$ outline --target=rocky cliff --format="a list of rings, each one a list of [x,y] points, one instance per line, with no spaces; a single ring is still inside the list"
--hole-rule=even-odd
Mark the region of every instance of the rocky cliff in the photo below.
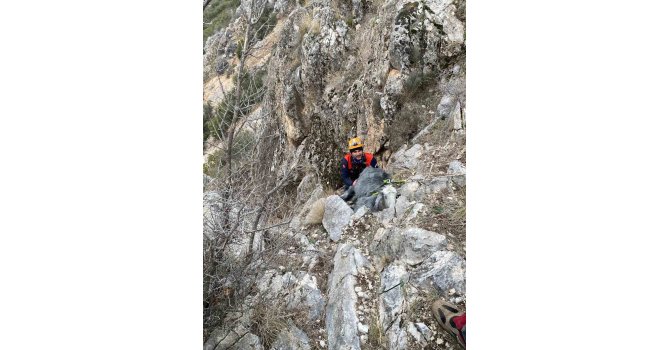
[[[204,252],[204,349],[310,349],[402,349],[456,346],[457,342],[434,324],[429,305],[436,298],[448,299],[465,309],[465,114],[465,1],[415,1],[243,1],[228,13],[229,21],[205,40],[203,52],[205,123]],[[354,212],[336,194],[339,186],[338,163],[345,151],[348,137],[362,136],[366,147],[396,182],[379,191],[385,202],[383,210],[373,212],[363,207]],[[208,6],[219,9],[223,4],[213,0]],[[315,214],[313,208],[321,206],[322,212]]]

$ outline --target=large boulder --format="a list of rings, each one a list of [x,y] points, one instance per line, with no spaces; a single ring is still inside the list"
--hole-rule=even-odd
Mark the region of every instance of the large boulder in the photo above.
[[[349,223],[354,212],[346,203],[343,199],[336,195],[332,195],[326,198],[323,218],[322,223],[329,235],[330,239],[336,242],[340,239],[343,230]]]
[[[378,211],[388,207],[384,205],[387,201],[384,196],[380,196],[380,194],[383,189],[385,180],[390,179],[390,175],[380,168],[366,167],[361,173],[356,181],[356,184],[353,186],[354,196],[352,200],[355,201],[354,209],[358,209],[362,206],[366,206],[373,211]]]

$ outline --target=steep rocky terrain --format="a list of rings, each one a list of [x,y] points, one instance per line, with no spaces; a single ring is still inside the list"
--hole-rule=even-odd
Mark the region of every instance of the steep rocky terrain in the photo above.
[[[253,40],[246,40],[245,11],[258,3],[244,1],[229,15],[231,20],[206,39],[203,51],[205,122],[204,249],[204,349],[408,349],[458,347],[457,342],[433,321],[429,304],[441,297],[466,308],[465,178],[466,174],[465,129],[465,1],[292,1],[261,2],[263,24]],[[366,151],[374,154],[395,182],[378,190],[385,207],[376,213],[364,207],[354,211],[338,196],[338,163],[344,152],[347,138],[362,136]],[[248,102],[235,118],[225,112],[241,85]],[[220,120],[233,120],[224,129]],[[214,0],[209,6],[222,6]]]

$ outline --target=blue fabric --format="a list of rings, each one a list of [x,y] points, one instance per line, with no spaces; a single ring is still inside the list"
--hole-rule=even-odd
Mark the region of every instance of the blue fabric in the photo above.
[[[464,342],[466,338],[466,326],[464,325],[461,330],[461,333],[463,337]]]
[[[345,189],[348,189],[359,176],[362,171],[365,167],[365,159],[364,155],[358,162],[352,155],[352,171],[349,170],[347,160],[343,157],[341,160],[341,166],[340,164],[341,172],[341,178],[345,186]],[[377,162],[374,156],[371,161],[370,166],[374,168],[378,168]]]

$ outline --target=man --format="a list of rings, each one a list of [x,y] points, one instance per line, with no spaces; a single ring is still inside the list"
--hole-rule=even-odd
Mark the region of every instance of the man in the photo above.
[[[370,153],[363,152],[363,143],[360,138],[355,137],[349,140],[348,145],[349,153],[344,156],[341,161],[341,177],[346,189],[349,189],[355,183],[363,169],[369,166],[374,168],[378,168],[377,162],[373,155]]]

